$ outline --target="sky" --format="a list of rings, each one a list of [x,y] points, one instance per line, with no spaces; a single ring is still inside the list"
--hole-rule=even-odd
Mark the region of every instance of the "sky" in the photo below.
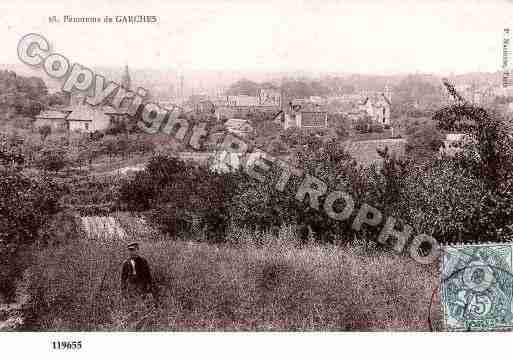
[[[52,45],[53,51],[63,54],[72,61],[88,66],[119,66],[127,63],[133,68],[177,68],[203,70],[271,71],[276,72],[301,71],[332,73],[396,74],[417,72],[446,74],[479,71],[493,72],[500,69],[502,62],[502,32],[505,27],[513,27],[513,1],[505,0],[358,0],[249,1],[205,0],[144,1],[138,0],[84,1],[26,0],[0,5],[1,30],[0,35],[0,64],[19,64],[16,54],[17,42],[27,33],[35,32],[44,35]],[[63,23],[62,18],[65,14],[76,17],[88,16],[145,15],[158,17],[158,22],[153,24]],[[48,16],[56,16],[61,19],[61,23],[49,23]]]

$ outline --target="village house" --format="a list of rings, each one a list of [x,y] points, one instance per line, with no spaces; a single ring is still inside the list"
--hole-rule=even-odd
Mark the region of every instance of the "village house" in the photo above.
[[[307,102],[303,100],[294,100],[289,103],[289,107],[283,111],[282,125],[285,129],[293,127],[302,128],[328,128],[327,117],[327,112],[320,105]]]
[[[127,109],[116,109],[110,105],[96,106],[91,106],[85,102],[85,94],[79,93],[75,93],[70,96],[70,105],[63,108],[49,109],[36,116],[35,126],[40,127],[46,125],[51,126],[53,130],[77,131],[93,133],[93,132],[105,130],[113,124],[117,124],[124,121],[127,121],[130,116]],[[130,88],[131,84],[130,76],[128,72],[128,67],[126,67],[122,78],[122,86],[126,88]]]
[[[390,126],[391,100],[391,94],[388,88],[389,87],[385,87],[385,91],[382,93],[366,96],[360,106],[360,109],[364,110],[368,116],[370,116],[373,122],[386,126]]]
[[[54,130],[91,132],[106,130],[112,124],[119,123],[128,119],[129,114],[124,110],[117,110],[112,107],[107,105],[98,107],[90,106],[84,102],[84,96],[76,95],[71,97],[71,104],[65,108],[59,109],[52,109],[44,111],[36,117],[35,127],[40,127],[48,125]]]
[[[67,123],[66,119],[69,113],[70,112],[54,109],[56,110],[47,110],[42,112],[34,118],[36,118],[34,125],[37,128],[45,126],[50,126],[54,130],[67,130]]]
[[[275,113],[279,111],[281,107],[281,93],[279,90],[270,88],[261,88],[257,96],[239,95],[230,95],[219,98],[212,101],[214,103],[216,114],[218,118],[225,117],[243,117],[252,113],[262,112],[266,113],[273,112]]]
[[[339,96],[327,98],[325,107],[332,113],[344,114],[352,123],[365,118],[369,118],[375,123],[385,126],[390,125],[391,107],[391,93],[386,86],[383,92],[377,92],[363,91],[356,93],[346,94]]]
[[[90,132],[91,133],[97,131],[105,130],[109,127],[110,123],[110,116],[96,109],[91,106],[85,105],[74,107],[66,119],[68,123],[68,130],[71,131]]]

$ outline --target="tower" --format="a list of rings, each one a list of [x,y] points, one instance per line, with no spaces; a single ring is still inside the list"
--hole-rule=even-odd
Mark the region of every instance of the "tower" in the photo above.
[[[503,60],[502,64],[503,72],[503,87],[505,88],[512,85],[511,77],[510,58],[511,53],[510,50],[510,44],[511,40],[510,35],[510,31],[509,27],[504,29],[503,44]]]
[[[128,68],[128,67],[126,64],[124,71],[123,76],[122,74],[121,86],[129,90],[131,87],[131,80]]]

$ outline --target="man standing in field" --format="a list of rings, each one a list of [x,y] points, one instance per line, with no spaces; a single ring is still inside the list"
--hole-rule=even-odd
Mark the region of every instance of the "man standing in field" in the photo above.
[[[138,297],[143,298],[148,294],[153,292],[153,284],[150,269],[147,261],[138,254],[139,247],[138,243],[131,243],[128,245],[129,257],[122,265],[122,275],[121,279],[122,291],[125,297],[134,298]]]

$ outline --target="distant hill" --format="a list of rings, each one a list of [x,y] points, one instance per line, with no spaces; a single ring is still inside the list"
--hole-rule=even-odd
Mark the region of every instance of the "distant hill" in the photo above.
[[[317,80],[332,91],[349,92],[353,89],[359,90],[380,91],[386,86],[392,87],[398,84],[408,74],[388,75],[377,75],[342,73],[321,74],[312,72],[262,72],[240,71],[192,70],[185,70],[183,74],[184,78],[184,93],[186,97],[192,94],[206,94],[213,96],[224,91],[234,83],[242,79],[246,79],[257,83],[270,82],[278,83],[285,80]],[[155,98],[165,100],[176,97],[180,86],[180,71],[175,68],[164,69],[132,68],[128,64],[133,87],[142,86],[149,90]],[[456,85],[467,84],[474,84],[478,86],[491,85],[499,86],[501,82],[501,71],[491,73],[479,72],[445,76]],[[0,70],[4,69],[11,70],[22,76],[34,76],[41,77],[45,82],[50,92],[55,92],[60,89],[61,83],[48,77],[41,68],[35,68],[22,64],[0,65]],[[120,81],[125,64],[120,64],[119,67],[107,66],[90,67],[110,80]],[[441,85],[441,80],[443,76],[434,74],[415,74],[424,80],[435,85]]]

